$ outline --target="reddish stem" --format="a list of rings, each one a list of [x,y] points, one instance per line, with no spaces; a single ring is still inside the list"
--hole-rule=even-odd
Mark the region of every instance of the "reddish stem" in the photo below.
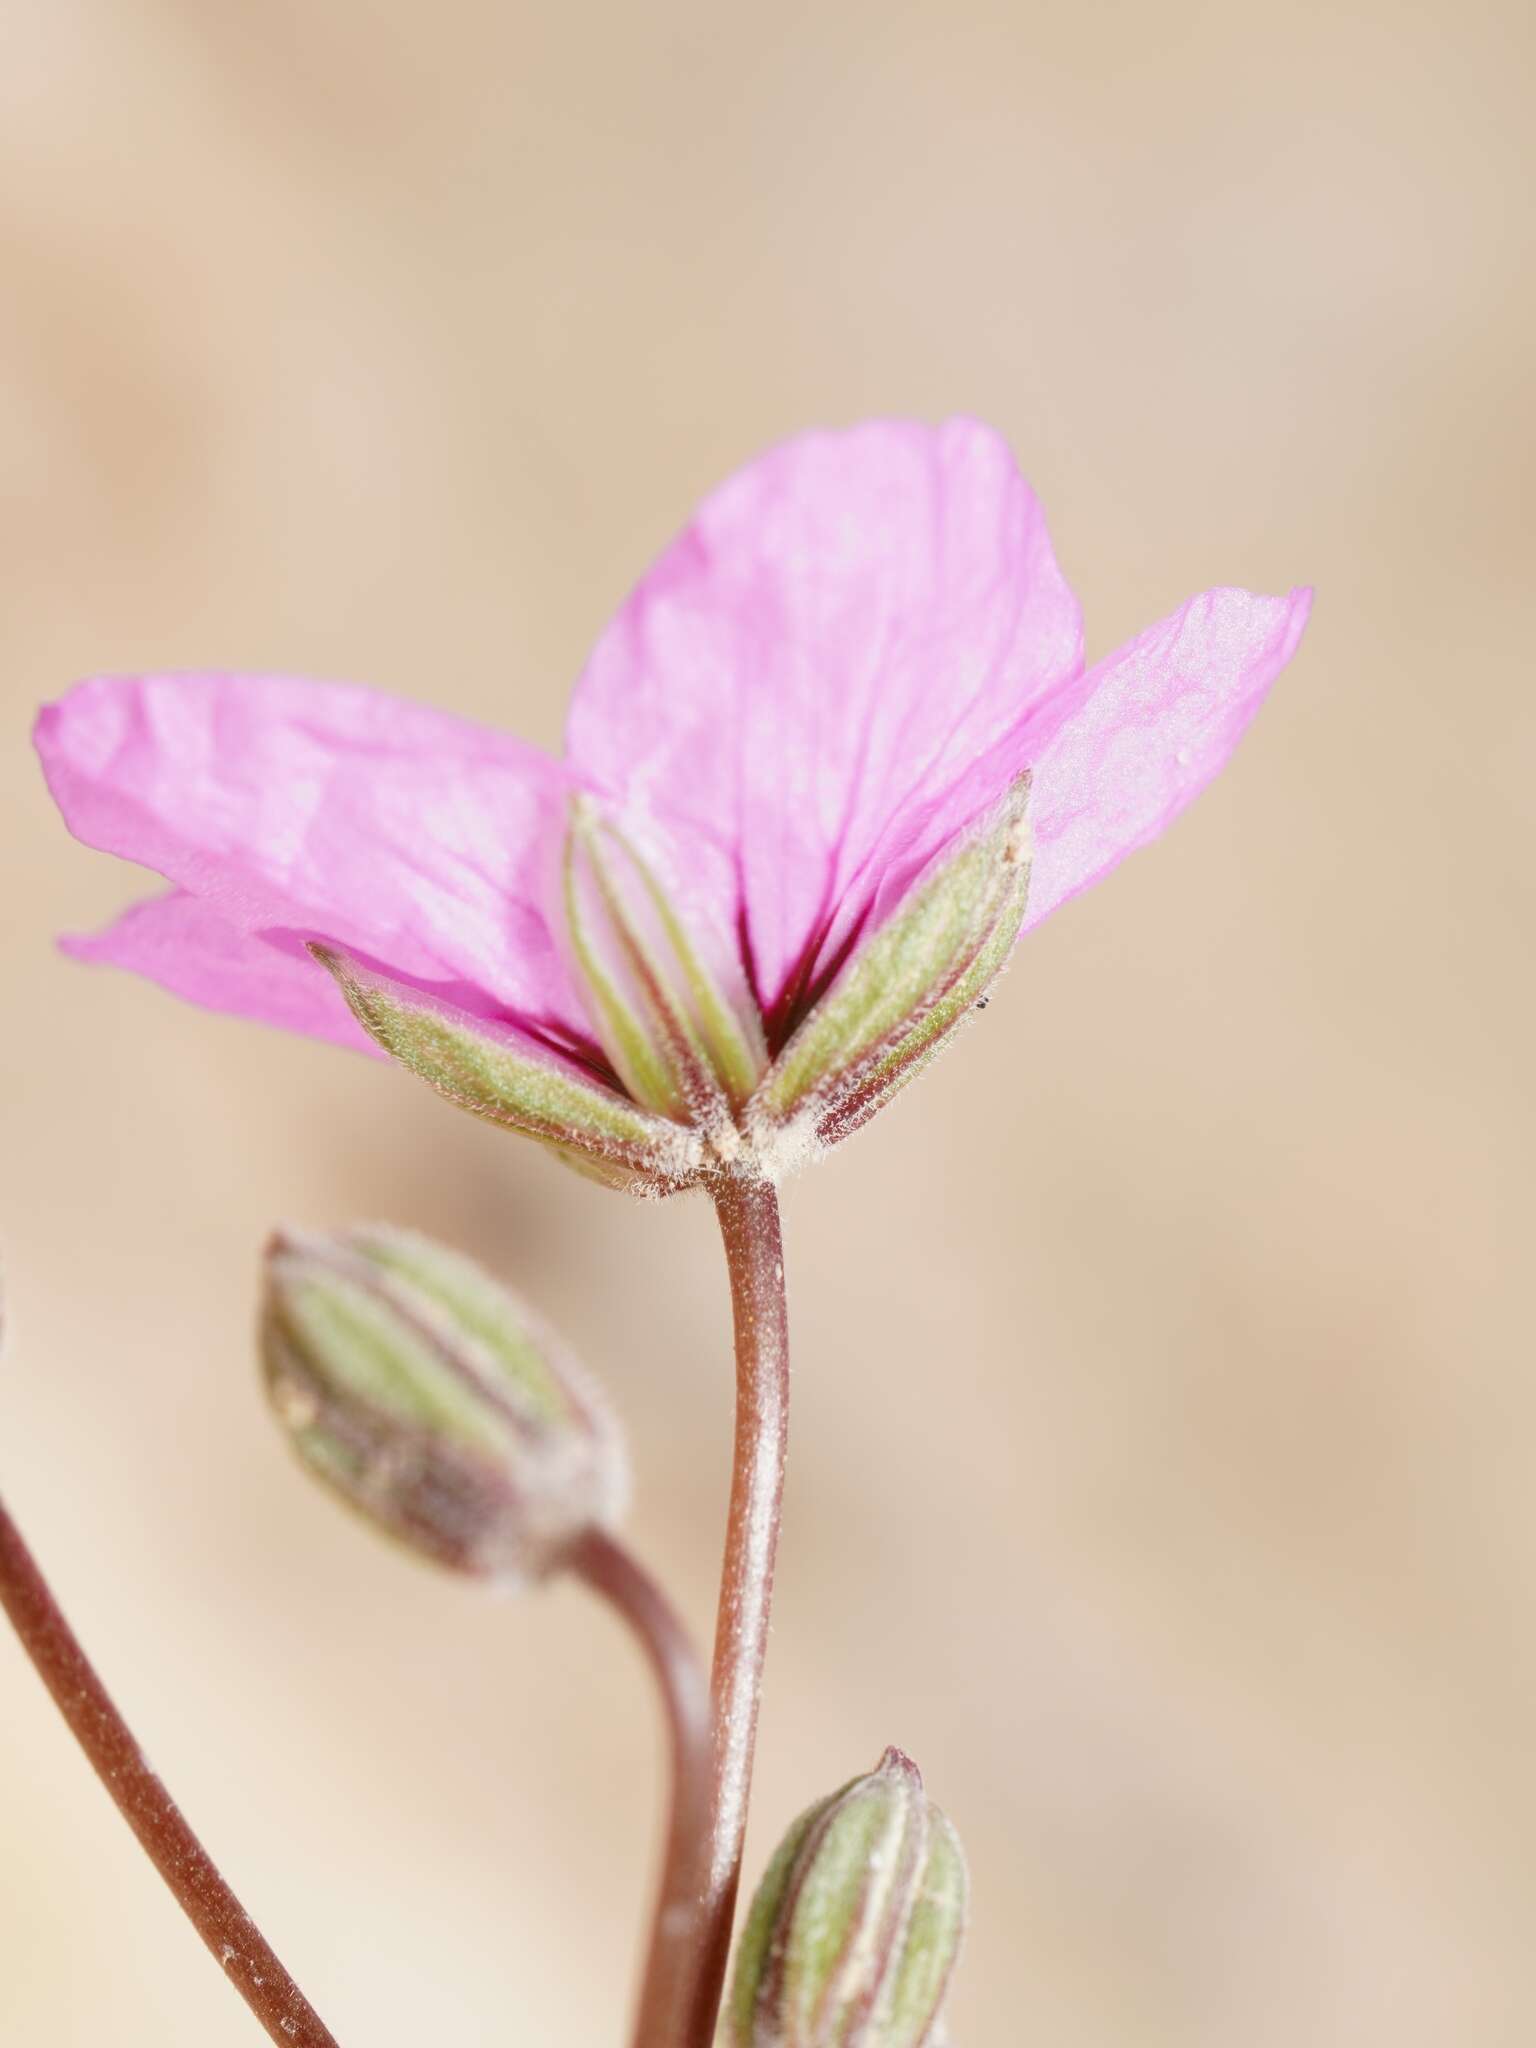
[[[699,1965],[704,1866],[710,1821],[712,1744],[708,1697],[701,1664],[682,1622],[654,1579],[621,1544],[595,1527],[583,1536],[570,1554],[570,1567],[615,1608],[636,1635],[653,1670],[664,1705],[669,1739],[671,1780],[668,1831],[633,2036],[635,2048],[677,2048],[693,2002]]]
[[[788,1337],[781,1233],[776,1191],[767,1180],[726,1178],[714,1190],[732,1293],[737,1386],[733,1473],[712,1674],[713,1796],[700,1925],[699,1977],[689,2028],[683,2038],[689,2048],[710,2048],[726,1972],[747,1816],[762,1677],[766,1654],[786,1457],[789,1389]]]
[[[337,2048],[334,2040],[216,1868],[148,1763],[69,1627],[12,1519],[0,1502],[0,1601],[33,1665],[109,1794],[214,1958],[273,2042],[284,2048]]]

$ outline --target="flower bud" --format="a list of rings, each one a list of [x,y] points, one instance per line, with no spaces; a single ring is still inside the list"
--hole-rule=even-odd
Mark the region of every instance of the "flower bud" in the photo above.
[[[540,1578],[556,1567],[585,1529],[615,1519],[626,1493],[626,1463],[616,1427],[579,1367],[515,1296],[469,1260],[411,1232],[366,1225],[328,1236],[280,1232],[267,1248],[260,1334],[265,1383],[275,1413],[301,1459],[329,1488],[388,1534],[420,1553],[466,1573],[504,1581]]]
[[[908,1757],[892,1747],[876,1769],[809,1809],[791,1828],[759,1887],[739,1945],[728,2016],[729,2048],[937,2048],[943,1999],[965,1925],[967,1873],[958,1839],[944,1815],[925,1795],[920,1772]]]

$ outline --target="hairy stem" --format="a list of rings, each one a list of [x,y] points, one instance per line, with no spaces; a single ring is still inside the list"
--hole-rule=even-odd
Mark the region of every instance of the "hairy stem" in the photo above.
[[[695,1998],[700,1955],[703,1878],[711,1804],[711,1730],[703,1669],[687,1631],[660,1587],[629,1551],[605,1532],[594,1528],[583,1536],[570,1554],[570,1567],[615,1608],[636,1635],[655,1675],[667,1719],[671,1775],[668,1830],[633,2035],[634,2048],[677,2048]]]
[[[11,1517],[0,1502],[0,1602],[45,1686],[115,1804],[214,1958],[273,2042],[284,2048],[337,2048],[334,2040],[220,1874],[143,1755],[69,1627]]]
[[[776,1192],[768,1181],[726,1179],[715,1193],[730,1279],[736,1354],[736,1416],[732,1483],[712,1674],[713,1782],[708,1861],[705,1869],[698,1985],[686,2048],[710,2048],[725,1975],[746,1825],[761,1685],[767,1645],[787,1446],[789,1363],[782,1244]]]

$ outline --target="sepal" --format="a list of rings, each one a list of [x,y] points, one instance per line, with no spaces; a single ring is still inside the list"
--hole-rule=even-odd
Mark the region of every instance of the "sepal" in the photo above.
[[[694,1184],[704,1157],[700,1134],[626,1098],[566,1058],[522,1033],[473,1016],[363,964],[336,949],[314,944],[310,952],[331,972],[358,1022],[381,1047],[447,1098],[479,1117],[537,1138],[593,1178],[626,1191],[653,1196],[668,1195]]]
[[[1028,775],[1016,781],[1002,804],[915,887],[894,914],[863,939],[785,1045],[749,1103],[744,1121],[757,1153],[778,1173],[852,1132],[888,1101],[940,1048],[988,990],[1010,955],[1024,916],[1030,872]]]
[[[603,815],[595,800],[583,794],[571,800],[563,866],[563,904],[574,973],[606,1055],[634,1098],[662,1113],[716,1134],[731,1126],[734,1112],[749,1096],[766,1063],[759,1018],[743,988],[733,996],[712,971],[683,911],[631,837]]]

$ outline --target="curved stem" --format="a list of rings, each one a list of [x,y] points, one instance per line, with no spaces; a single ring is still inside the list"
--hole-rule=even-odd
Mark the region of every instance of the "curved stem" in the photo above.
[[[0,1602],[40,1677],[112,1799],[214,1958],[270,2038],[282,2048],[336,2048],[335,2041],[228,1886],[144,1757],[65,1619],[9,1514],[0,1502]]]
[[[685,2040],[690,2048],[710,2048],[726,1970],[747,1817],[762,1675],[766,1654],[786,1457],[789,1389],[788,1335],[781,1233],[776,1191],[768,1181],[725,1179],[714,1192],[731,1285],[736,1361],[736,1416],[732,1483],[711,1685],[714,1738],[714,1780],[697,1994]]]
[[[671,1788],[667,1837],[633,2036],[635,2048],[676,2048],[694,1997],[700,1950],[700,1917],[710,1809],[711,1734],[704,1674],[690,1637],[659,1585],[628,1551],[606,1532],[593,1528],[580,1539],[570,1554],[570,1568],[614,1607],[635,1633],[653,1670],[665,1708],[670,1752]]]

